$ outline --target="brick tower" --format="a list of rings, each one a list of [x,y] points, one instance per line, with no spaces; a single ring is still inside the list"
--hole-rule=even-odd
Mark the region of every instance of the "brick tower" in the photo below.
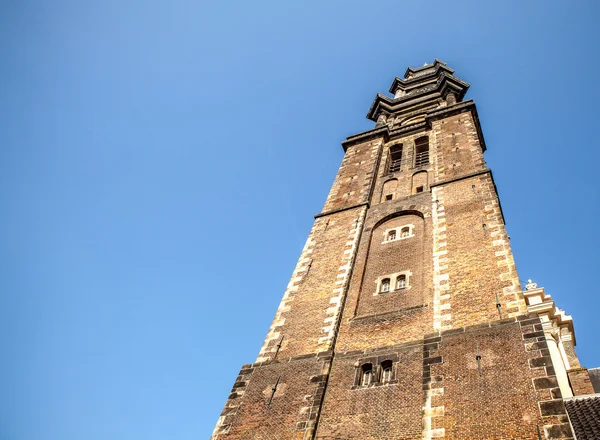
[[[317,216],[256,362],[242,367],[212,436],[212,440],[246,439],[508,439],[573,438],[562,398],[592,392],[588,371],[580,366],[574,350],[575,338],[571,318],[555,306],[551,297],[533,283],[521,289],[492,173],[482,156],[486,148],[474,101],[462,101],[470,85],[458,78],[446,64],[437,59],[394,80],[389,91],[393,97],[378,94],[366,116],[377,124],[373,129],[348,137],[342,144],[346,153],[321,213]]]

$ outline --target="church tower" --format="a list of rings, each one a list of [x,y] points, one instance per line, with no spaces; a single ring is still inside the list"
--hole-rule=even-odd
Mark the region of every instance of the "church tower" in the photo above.
[[[256,362],[242,366],[211,439],[216,440],[251,439],[501,439],[573,438],[562,398],[594,392],[586,369],[580,366],[574,350],[575,337],[571,318],[555,306],[551,297],[531,282],[523,290],[517,273],[494,178],[483,157],[486,147],[474,101],[462,100],[470,86],[443,62],[436,60],[393,80],[389,95],[378,94],[367,114],[376,127],[349,137],[342,143],[345,155],[322,211],[317,216]]]

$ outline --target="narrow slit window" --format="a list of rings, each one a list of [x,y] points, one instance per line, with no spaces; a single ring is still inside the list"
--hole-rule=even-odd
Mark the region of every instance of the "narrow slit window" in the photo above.
[[[364,364],[362,367],[361,378],[361,382],[359,383],[363,386],[367,386],[371,384],[372,383],[373,375],[373,371],[372,364],[368,363],[370,364]]]
[[[382,293],[389,292],[390,290],[390,279],[388,278],[386,278],[382,280],[380,286],[380,292]]]
[[[396,230],[392,230],[388,232],[388,241],[391,241],[396,239]]]
[[[393,365],[393,364],[391,360],[386,360],[381,363],[381,375],[380,382],[386,384],[384,383],[389,383],[392,379],[393,369],[392,371]]]
[[[407,287],[406,276],[407,275],[401,275],[397,277],[396,284],[396,289],[404,289]]]
[[[423,166],[429,163],[429,141],[428,136],[424,136],[415,140],[415,167]]]
[[[391,173],[396,172],[400,170],[402,159],[402,144],[391,146],[390,149],[389,165],[388,172]]]

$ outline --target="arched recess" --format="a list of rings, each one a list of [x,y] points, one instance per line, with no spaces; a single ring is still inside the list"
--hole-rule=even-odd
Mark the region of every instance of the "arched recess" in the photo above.
[[[422,305],[424,301],[425,278],[424,273],[426,251],[425,246],[430,246],[432,242],[425,237],[426,231],[424,215],[417,211],[402,211],[390,215],[377,222],[371,231],[368,248],[356,311],[356,317],[392,312]],[[381,282],[386,279],[391,279],[390,291],[381,292]],[[389,239],[389,230],[398,230],[394,240]],[[399,232],[406,227],[410,228],[411,233],[404,236]],[[397,283],[399,278],[406,281],[402,283]]]
[[[397,193],[398,179],[394,178],[386,181],[383,185],[380,203],[387,201],[392,200],[397,197]]]
[[[378,228],[383,224],[395,218],[400,217],[411,215],[417,216],[424,220],[425,216],[421,211],[405,209],[401,208],[401,210],[388,215],[378,220],[372,227],[372,231],[374,231]]]
[[[408,125],[414,123],[421,122],[425,120],[425,114],[421,114],[413,117],[411,117],[403,121],[402,120],[402,125]]]
[[[424,192],[428,191],[428,175],[427,171],[420,171],[412,175],[411,194],[415,194],[420,192]]]

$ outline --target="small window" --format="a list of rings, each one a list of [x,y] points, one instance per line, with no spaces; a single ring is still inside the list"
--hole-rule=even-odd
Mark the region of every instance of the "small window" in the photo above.
[[[406,275],[400,275],[397,277],[396,284],[396,289],[405,289],[407,286],[406,279]]]
[[[427,136],[423,136],[415,140],[415,167],[423,166],[429,163],[429,140]]]
[[[410,229],[409,227],[405,227],[401,229],[401,238],[406,238],[410,236]]]
[[[385,200],[388,201],[392,200],[393,195],[391,194],[389,194],[385,196]]]
[[[390,290],[390,279],[388,278],[386,278],[381,281],[380,290],[381,293],[389,292]]]
[[[360,385],[365,386],[371,385],[373,377],[373,373],[372,364],[369,363],[362,366],[361,377]]]
[[[389,163],[388,172],[391,173],[399,171],[401,166],[402,158],[402,144],[396,144],[398,145],[391,146],[390,149]]]
[[[396,239],[396,230],[392,230],[388,232],[388,241],[391,241]]]
[[[415,193],[420,193],[424,191],[424,187],[422,186],[418,186],[419,187],[416,187],[415,191],[417,192]]]
[[[393,364],[391,360],[386,360],[381,363],[381,375],[380,382],[386,384],[384,383],[388,383],[392,380],[393,368]]]

